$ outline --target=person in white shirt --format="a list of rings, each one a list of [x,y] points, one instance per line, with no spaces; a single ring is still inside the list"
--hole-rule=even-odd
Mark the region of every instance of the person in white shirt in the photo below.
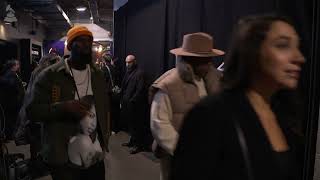
[[[183,122],[183,119],[185,115],[202,97],[219,92],[219,80],[222,74],[212,65],[212,57],[224,55],[223,51],[217,49],[213,49],[213,40],[211,36],[205,33],[197,33],[184,35],[182,47],[171,50],[170,52],[176,56],[176,67],[166,72],[154,82],[150,88],[150,95],[149,99],[152,100],[151,111],[151,130],[154,138],[153,149],[155,154],[160,160],[161,169],[160,178],[162,180],[167,180],[170,176],[170,171],[171,161],[179,135],[179,130]]]

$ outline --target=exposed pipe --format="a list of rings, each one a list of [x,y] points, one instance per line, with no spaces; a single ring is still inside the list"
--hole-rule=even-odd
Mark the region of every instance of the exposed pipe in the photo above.
[[[90,14],[90,19],[92,24],[93,24],[96,18],[93,16],[92,9],[90,2],[90,0],[87,1],[88,5]]]
[[[58,10],[62,13],[63,16],[70,26],[71,27],[73,27],[73,23],[72,23],[67,15],[63,10],[59,4],[56,5],[56,6]]]
[[[99,21],[100,21],[100,17],[99,12],[98,5],[96,0],[94,0],[96,9],[96,15]]]

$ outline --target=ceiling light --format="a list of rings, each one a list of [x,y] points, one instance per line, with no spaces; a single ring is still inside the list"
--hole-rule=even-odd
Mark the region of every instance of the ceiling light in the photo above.
[[[104,48],[100,45],[98,49],[98,52],[101,53],[103,49]]]
[[[84,6],[79,6],[75,8],[78,9],[76,10],[82,12],[85,11],[87,8]]]

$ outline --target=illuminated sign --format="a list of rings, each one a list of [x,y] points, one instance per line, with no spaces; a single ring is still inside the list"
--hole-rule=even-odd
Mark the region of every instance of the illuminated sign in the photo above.
[[[39,52],[34,50],[32,50],[32,55],[39,55]]]

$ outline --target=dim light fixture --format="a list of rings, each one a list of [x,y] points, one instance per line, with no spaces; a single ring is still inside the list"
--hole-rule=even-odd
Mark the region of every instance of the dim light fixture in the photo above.
[[[65,19],[72,28],[73,26],[73,24],[70,20],[67,15],[59,5],[57,4],[56,6],[57,8],[62,14]]]
[[[100,45],[98,49],[98,52],[101,53],[103,49],[104,48]]]
[[[80,12],[86,11],[87,8],[84,6],[80,6],[76,7],[77,11],[81,11]]]

